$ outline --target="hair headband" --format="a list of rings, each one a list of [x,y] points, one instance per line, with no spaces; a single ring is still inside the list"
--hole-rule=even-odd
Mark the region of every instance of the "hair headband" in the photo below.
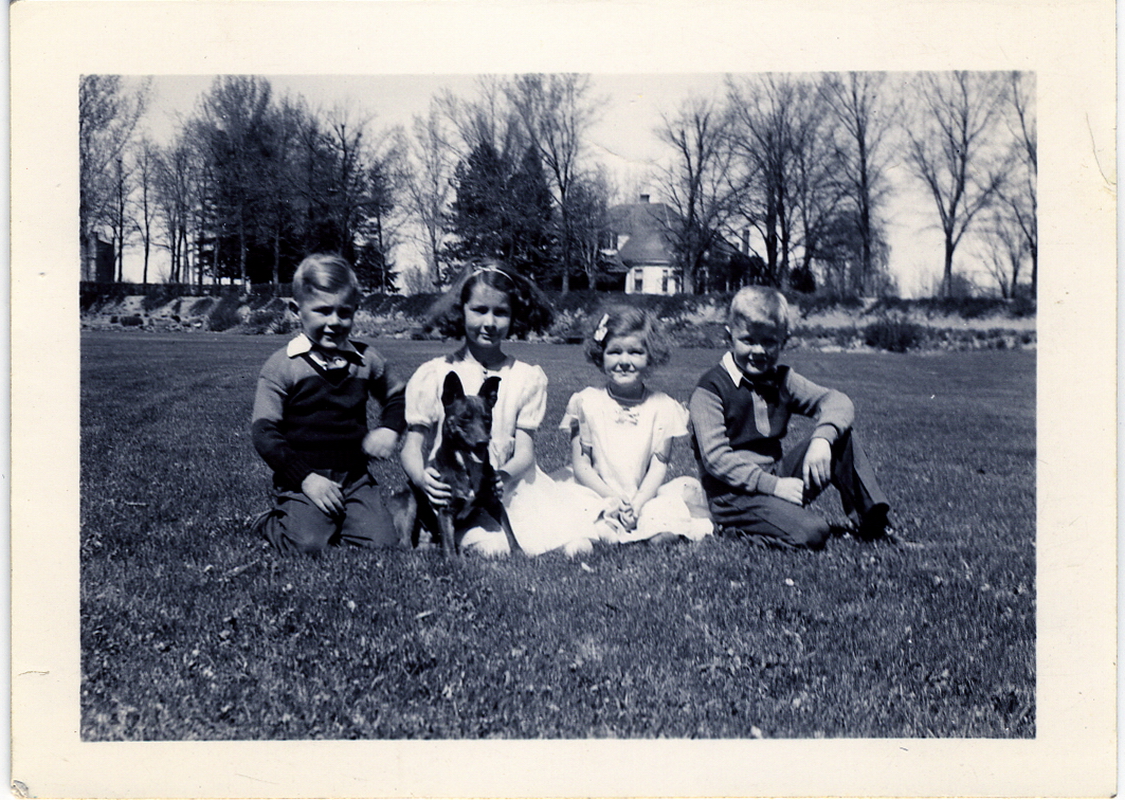
[[[512,281],[512,276],[503,270],[492,266],[485,266],[475,269],[469,276],[470,279],[484,273],[490,272],[502,275]]]

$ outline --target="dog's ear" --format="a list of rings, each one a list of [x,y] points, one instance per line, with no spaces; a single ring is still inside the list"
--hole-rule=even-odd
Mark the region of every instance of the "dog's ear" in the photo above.
[[[455,372],[451,371],[445,377],[442,396],[442,404],[446,407],[465,396],[462,384],[458,376]]]
[[[499,376],[491,376],[484,381],[478,395],[483,398],[487,409],[491,410],[497,403],[499,386],[501,380]]]

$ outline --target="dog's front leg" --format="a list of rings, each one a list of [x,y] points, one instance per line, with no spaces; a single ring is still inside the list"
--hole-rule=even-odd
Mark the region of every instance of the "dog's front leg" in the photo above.
[[[437,513],[442,543],[442,548],[444,556],[449,559],[453,559],[457,557],[457,549],[455,539],[455,528],[453,514],[447,509],[441,509]]]

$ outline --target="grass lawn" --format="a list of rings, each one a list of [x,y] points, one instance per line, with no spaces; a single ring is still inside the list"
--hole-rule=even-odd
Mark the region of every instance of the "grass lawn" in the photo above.
[[[813,380],[845,390],[857,404],[860,434],[893,504],[893,518],[909,543],[899,546],[835,537],[820,554],[759,550],[745,541],[714,538],[692,546],[603,548],[577,561],[557,555],[447,565],[436,550],[416,553],[335,549],[322,558],[280,557],[247,532],[246,520],[266,507],[269,474],[249,441],[248,425],[257,371],[283,337],[86,332],[82,337],[81,428],[81,733],[84,740],[683,737],[1025,737],[1035,736],[1035,353],[1023,351],[912,355],[793,352],[784,359]],[[509,353],[545,367],[551,383],[547,420],[536,442],[539,461],[548,472],[563,464],[568,444],[555,428],[571,393],[599,379],[575,346],[510,344]],[[651,383],[682,400],[721,351],[680,349]],[[384,340],[375,343],[404,377],[450,344]],[[671,474],[695,473],[687,445],[675,451]],[[385,486],[403,483],[397,461],[378,468]],[[834,522],[844,522],[834,493],[817,504]]]

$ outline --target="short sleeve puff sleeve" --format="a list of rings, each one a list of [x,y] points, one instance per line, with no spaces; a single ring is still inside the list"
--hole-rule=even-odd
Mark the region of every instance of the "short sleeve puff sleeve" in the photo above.
[[[665,394],[661,394],[654,398],[659,400],[655,421],[654,440],[654,450],[660,451],[668,440],[686,436],[688,432],[688,423],[689,415],[687,410],[682,404]]]
[[[449,365],[442,359],[427,362],[419,367],[408,381],[405,391],[405,416],[407,426],[433,426],[442,418],[440,382],[444,380],[445,373],[449,371]]]
[[[590,445],[588,427],[585,422],[582,392],[572,394],[570,398],[563,416],[560,422],[559,428],[570,433],[576,424],[579,430],[580,440],[584,445]]]
[[[545,416],[546,411],[548,379],[545,373],[539,365],[525,365],[528,367],[522,380],[522,393],[518,412],[516,418],[516,428],[526,430],[537,430]]]

